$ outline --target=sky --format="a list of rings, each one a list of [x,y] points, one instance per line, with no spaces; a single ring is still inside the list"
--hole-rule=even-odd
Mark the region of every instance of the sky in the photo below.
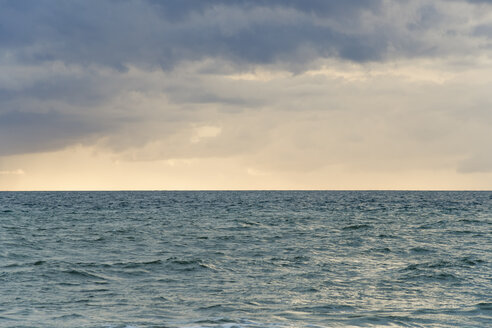
[[[492,0],[256,0],[126,0],[116,1],[0,0],[0,190],[112,190],[349,189],[492,190]]]

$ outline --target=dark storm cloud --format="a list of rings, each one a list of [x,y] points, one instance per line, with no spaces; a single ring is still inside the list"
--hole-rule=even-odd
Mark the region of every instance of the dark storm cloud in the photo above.
[[[381,0],[347,0],[343,1],[323,0],[253,0],[209,0],[205,1],[201,0],[191,0],[187,1],[177,0],[164,1],[156,0],[147,0],[147,2],[160,10],[165,16],[168,19],[177,21],[185,18],[193,12],[201,13],[210,8],[216,6],[233,6],[245,10],[255,7],[278,8],[291,8],[301,12],[320,16],[337,15],[351,13],[366,9],[375,9],[381,5]]]
[[[474,30],[474,34],[477,36],[483,36],[489,39],[492,39],[492,25],[478,25]]]
[[[466,0],[464,1],[470,3],[475,4],[485,4],[492,5],[492,0]]]
[[[159,67],[169,69],[182,60],[195,60],[208,57],[217,57],[239,63],[254,64],[272,63],[276,61],[293,62],[307,62],[318,57],[336,56],[355,61],[382,60],[387,54],[389,44],[404,56],[414,54],[415,43],[399,42],[398,37],[382,23],[368,31],[361,25],[362,15],[369,12],[377,16],[383,11],[381,0],[355,1],[296,1],[292,0],[254,1],[197,1],[42,1],[13,1],[5,0],[0,2],[0,49],[13,55],[20,61],[33,64],[55,60],[83,65],[94,64],[107,66],[123,71],[130,65],[152,68]],[[428,20],[423,27],[432,28]],[[310,54],[301,51],[306,48],[310,50]]]
[[[80,141],[85,137],[102,129],[102,125],[95,122],[90,122],[76,115],[65,114],[55,111],[44,113],[13,111],[9,111],[0,114],[0,154],[5,155],[10,155],[22,153],[55,150]]]
[[[29,99],[40,102],[47,101],[58,101],[68,105],[85,106],[89,107],[99,104],[113,96],[112,92],[103,86],[102,81],[97,81],[89,76],[79,77],[63,76],[65,77],[52,77],[33,81],[19,89],[14,89],[0,88],[0,106],[7,110],[11,106],[12,102],[24,101]]]

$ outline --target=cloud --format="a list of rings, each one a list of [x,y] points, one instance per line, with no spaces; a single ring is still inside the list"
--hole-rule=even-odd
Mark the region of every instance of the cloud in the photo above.
[[[482,36],[488,38],[488,39],[492,39],[492,24],[482,24],[484,25],[479,25],[475,27],[474,31],[474,35],[478,36]]]
[[[55,150],[74,143],[79,143],[87,136],[101,129],[101,125],[96,122],[85,121],[83,118],[54,111],[43,113],[11,111],[0,114],[0,154],[5,155],[33,152]]]
[[[131,161],[237,157],[241,159],[253,174],[275,170],[308,171],[332,165],[391,169],[406,167],[435,167],[458,168],[463,171],[487,170],[489,160],[478,156],[491,136],[488,127],[491,122],[490,109],[490,8],[486,1],[386,1],[380,0],[320,1],[271,0],[259,1],[196,0],[192,1],[0,1],[0,156],[58,150],[78,144],[89,144]],[[479,164],[466,164],[470,158]]]
[[[101,1],[94,2],[78,1],[7,1],[2,1],[0,42],[2,50],[14,55],[17,60],[32,64],[59,60],[71,64],[87,65],[96,64],[123,71],[130,65],[151,69],[158,67],[170,69],[183,60],[199,60],[212,57],[231,61],[239,65],[262,64],[282,62],[293,66],[306,65],[320,57],[337,57],[358,62],[385,60],[394,57],[435,56],[449,53],[447,42],[458,41],[457,37],[445,34],[446,30],[458,29],[458,33],[469,33],[454,21],[460,15],[447,3],[438,2],[434,5],[417,2],[383,1],[379,0],[361,1],[207,1]],[[477,50],[471,45],[462,45],[464,51]],[[441,36],[438,40],[432,36],[437,33]]]
[[[482,152],[477,153],[466,159],[461,162],[458,167],[458,171],[462,173],[487,173],[492,172],[492,157],[490,154],[489,150],[485,148]]]
[[[26,173],[21,169],[17,169],[15,170],[2,170],[0,171],[0,175],[23,175]]]

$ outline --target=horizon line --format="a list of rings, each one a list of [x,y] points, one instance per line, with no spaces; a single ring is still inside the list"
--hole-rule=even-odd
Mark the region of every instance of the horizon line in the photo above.
[[[399,192],[404,191],[411,192],[409,191],[422,192],[426,191],[433,192],[447,192],[445,191],[453,192],[492,192],[492,189],[56,189],[36,190],[0,190],[0,192],[235,192],[242,191],[249,192],[272,191],[279,191],[283,192],[294,191],[336,191],[341,192],[364,191],[390,191]]]

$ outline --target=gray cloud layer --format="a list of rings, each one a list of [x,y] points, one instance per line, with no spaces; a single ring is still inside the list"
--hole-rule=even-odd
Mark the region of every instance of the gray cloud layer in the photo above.
[[[381,60],[393,56],[422,56],[442,54],[449,50],[449,45],[437,44],[426,38],[426,33],[439,33],[442,37],[467,31],[457,31],[453,23],[431,3],[417,6],[402,1],[384,2],[379,0],[323,1],[216,1],[42,1],[5,1],[1,2],[0,20],[2,24],[0,31],[0,43],[2,51],[12,54],[20,61],[33,64],[56,60],[83,65],[94,64],[109,66],[123,71],[127,65],[138,65],[149,68],[160,67],[168,69],[183,60],[196,60],[208,57],[218,57],[241,64],[261,64],[282,61],[295,65],[308,62],[319,57],[334,56],[355,61]]]
[[[376,97],[386,97],[382,86],[372,94],[356,84],[343,90],[337,80],[323,81],[319,87],[315,79],[292,85],[286,82],[243,81],[237,82],[220,79],[221,74],[248,73],[259,67],[300,74],[328,59],[358,64],[391,63],[401,60],[452,58],[458,68],[481,56],[490,56],[492,23],[486,14],[491,11],[490,1],[394,1],[372,0],[331,1],[315,0],[273,0],[247,1],[243,0],[143,1],[28,1],[0,0],[0,67],[3,77],[0,81],[0,156],[54,150],[78,143],[89,143],[104,139],[104,144],[119,151],[142,147],[152,141],[159,141],[161,145],[152,156],[139,152],[131,156],[136,159],[202,156],[223,156],[265,148],[257,155],[267,163],[273,162],[271,156],[300,157],[286,151],[286,145],[266,144],[274,134],[290,126],[282,120],[299,120],[299,116],[312,110],[343,110],[345,119],[362,131],[364,119],[371,124],[378,116],[384,119],[385,138],[395,132],[385,130],[397,123],[411,138],[421,134],[397,120],[414,117],[416,125],[432,131],[423,113],[411,114],[410,100],[402,96],[404,112],[397,116],[379,116],[388,113],[375,102],[367,114],[345,98],[358,93],[370,102]],[[341,156],[343,150],[318,141],[328,137],[326,133],[313,134],[309,129],[324,129],[321,121],[300,124],[296,127],[304,134],[295,138],[307,157],[319,157],[311,166],[332,161],[329,156],[319,156],[319,152]],[[221,137],[189,145],[190,137],[197,126],[223,124]],[[472,149],[470,160],[462,162],[461,171],[488,170],[489,164]],[[480,114],[480,109],[474,109],[470,114],[473,120],[489,122],[489,116]],[[442,115],[455,125],[458,109],[453,107]],[[350,140],[365,138],[378,145],[385,144],[374,136],[345,136]],[[444,100],[429,112],[442,112]],[[443,143],[437,143],[429,153],[444,148]],[[408,146],[410,155],[417,152],[418,146]],[[327,121],[335,119],[325,112],[321,117]],[[422,96],[422,86],[418,86],[415,95]],[[398,99],[392,99],[391,106],[398,106]],[[476,93],[477,100],[485,95],[481,91]],[[399,91],[386,85],[388,90]]]

